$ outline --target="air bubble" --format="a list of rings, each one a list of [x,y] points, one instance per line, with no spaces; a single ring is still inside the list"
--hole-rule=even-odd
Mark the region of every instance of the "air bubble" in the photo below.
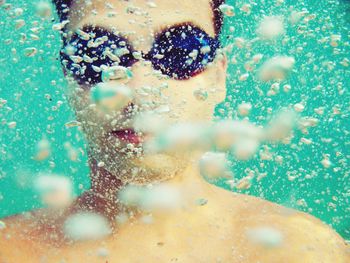
[[[240,10],[248,15],[251,13],[252,6],[249,4],[244,4],[240,9]]]
[[[244,103],[246,102],[242,103],[239,105],[238,106],[238,113],[242,116],[247,116],[249,115],[252,108],[252,104],[250,103]]]
[[[46,159],[50,156],[51,152],[51,147],[49,141],[46,139],[42,139],[37,143],[35,151],[36,152],[33,158],[38,161],[41,161]]]
[[[134,124],[133,126],[135,130],[135,131],[144,133],[149,134],[157,134],[161,132],[166,127],[166,123],[165,122],[159,115],[152,112],[144,112],[142,113],[137,115],[134,120]]]
[[[14,129],[17,125],[18,124],[14,121],[8,123],[8,127],[11,129]]]
[[[73,188],[71,180],[67,177],[55,175],[39,175],[34,182],[34,188],[39,194],[41,198],[42,203],[52,208],[56,208],[57,209],[67,207],[70,205],[73,200]]]
[[[261,245],[265,247],[280,247],[283,243],[283,236],[281,232],[275,228],[267,226],[262,226],[264,227],[257,227],[251,228],[246,231],[247,238],[253,243]]]
[[[148,0],[147,5],[148,7],[152,8],[156,8],[157,6],[155,2],[149,1]]]
[[[104,82],[108,82],[112,80],[127,80],[127,81],[131,79],[133,75],[131,71],[128,68],[120,66],[115,66],[111,67],[107,67],[106,69],[103,69],[102,76],[102,81]]]
[[[183,203],[180,191],[177,187],[175,187],[165,184],[158,184],[160,185],[140,186],[135,186],[131,185],[126,187],[119,192],[118,195],[119,200],[124,204],[128,206],[135,206],[141,209],[149,211],[168,211],[179,208]]]
[[[272,40],[284,34],[285,33],[284,26],[283,17],[277,16],[268,16],[263,18],[258,27],[256,31],[260,38],[268,40]]]
[[[105,248],[102,247],[98,249],[97,252],[97,256],[100,257],[104,258],[109,256],[109,250]]]
[[[40,17],[44,19],[47,19],[51,17],[52,15],[52,11],[50,3],[49,3],[46,1],[39,1],[36,5],[36,14]]]
[[[92,102],[96,103],[100,109],[109,111],[112,110],[119,110],[125,107],[131,100],[133,96],[132,91],[126,86],[111,82],[107,83],[100,83],[95,86],[91,90],[91,98]]]
[[[15,29],[17,30],[21,28],[25,25],[25,21],[22,19],[18,20],[16,20],[15,23]]]
[[[14,9],[14,15],[17,16],[21,16],[24,12],[25,11],[21,8],[18,8]]]
[[[193,94],[195,98],[199,101],[203,101],[207,100],[208,96],[208,92],[202,89],[198,89],[194,91]]]
[[[226,4],[223,4],[219,6],[220,11],[225,15],[229,17],[235,16],[234,7],[230,5]]]
[[[259,146],[259,141],[254,139],[241,139],[234,144],[231,151],[236,158],[240,160],[248,160],[253,157],[257,150]]]
[[[305,106],[303,104],[299,103],[298,103],[294,105],[294,108],[296,112],[300,112],[304,111]]]
[[[81,213],[75,214],[68,217],[64,224],[63,229],[65,234],[67,238],[77,241],[96,240],[104,238],[112,233],[110,226],[106,218],[101,215],[89,212],[83,212]]]
[[[29,47],[31,48],[26,48],[24,51],[24,55],[27,57],[34,57],[36,55],[37,51],[37,49],[33,47]]]
[[[215,152],[208,152],[203,155],[199,161],[200,174],[205,178],[209,180],[214,180],[219,178],[226,177],[229,170],[227,166],[227,160],[226,155],[225,153]]]
[[[248,79],[249,75],[249,73],[244,73],[246,74],[241,74],[243,75],[239,76],[239,80],[242,81],[246,81]]]
[[[264,63],[260,69],[259,75],[261,80],[266,82],[271,80],[280,81],[285,79],[293,68],[295,63],[295,59],[293,57],[283,56],[277,56],[268,60]]]
[[[322,164],[324,168],[330,168],[332,164],[332,163],[329,159],[329,157],[325,156],[327,157],[323,157],[325,158],[321,161],[321,165]]]

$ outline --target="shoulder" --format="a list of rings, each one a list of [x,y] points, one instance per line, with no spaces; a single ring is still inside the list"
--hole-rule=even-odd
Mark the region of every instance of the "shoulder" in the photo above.
[[[30,251],[30,247],[26,235],[29,226],[24,218],[20,215],[8,217],[1,220],[2,224],[2,228],[0,231],[0,262],[13,262],[13,260],[18,259],[19,255],[25,254]]]
[[[260,260],[262,253],[265,260],[280,260],[286,262],[300,262],[301,258],[305,262],[350,262],[350,246],[346,244],[345,240],[331,228],[320,220],[306,213],[300,212],[296,210],[284,207],[262,199],[251,196],[236,194],[224,190],[220,190],[219,198],[220,202],[224,204],[222,208],[230,212],[222,212],[227,216],[232,218],[234,232],[239,240],[239,246],[242,246],[242,250],[246,250],[255,251],[251,255],[256,254],[256,258],[250,258],[250,260]]]
[[[45,231],[42,223],[48,212],[44,209],[41,209],[0,219],[3,226],[0,232],[0,262],[25,262],[26,257],[35,258],[44,249],[45,243],[41,241],[42,234]]]

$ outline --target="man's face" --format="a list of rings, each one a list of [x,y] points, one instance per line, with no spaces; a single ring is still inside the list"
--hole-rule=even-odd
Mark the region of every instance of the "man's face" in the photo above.
[[[139,182],[148,181],[150,177],[154,179],[158,176],[162,178],[166,175],[172,175],[185,166],[187,157],[183,154],[178,155],[162,154],[145,155],[142,150],[142,143],[135,142],[135,138],[131,139],[120,135],[126,130],[134,130],[135,118],[142,112],[151,112],[157,115],[162,122],[168,124],[210,121],[215,105],[223,100],[225,95],[226,61],[223,56],[217,56],[213,62],[206,66],[205,70],[187,79],[182,80],[162,75],[155,71],[152,64],[144,60],[136,61],[130,68],[133,76],[127,80],[110,80],[109,85],[118,85],[122,84],[132,91],[133,96],[125,107],[117,109],[101,110],[91,99],[92,85],[78,84],[72,82],[68,92],[68,98],[77,115],[89,143],[91,153],[97,162],[103,162],[105,169],[118,176]],[[85,26],[91,25],[110,30],[116,30],[123,36],[134,49],[145,54],[151,50],[157,34],[164,32],[168,28],[182,24],[189,24],[202,30],[210,37],[215,37],[212,11],[209,0],[179,0],[175,1],[161,0],[154,1],[134,0],[128,1],[112,0],[107,2],[103,1],[75,1],[71,9],[69,18],[68,31],[75,32]],[[198,94],[208,94],[206,99],[200,99]],[[150,136],[143,136],[143,142],[148,141]]]

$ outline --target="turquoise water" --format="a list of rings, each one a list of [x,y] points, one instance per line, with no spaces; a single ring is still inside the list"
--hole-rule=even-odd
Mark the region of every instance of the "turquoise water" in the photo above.
[[[258,124],[265,124],[282,108],[301,103],[306,106],[300,116],[317,118],[320,122],[305,133],[296,128],[291,144],[283,145],[266,144],[264,148],[273,154],[271,159],[263,160],[258,153],[254,159],[244,162],[231,158],[231,168],[237,178],[244,177],[248,174],[255,173],[250,189],[235,190],[257,196],[310,213],[328,223],[346,239],[350,239],[349,172],[349,68],[344,59],[349,59],[350,48],[349,35],[349,3],[345,1],[285,1],[281,4],[268,0],[251,5],[250,12],[237,12],[236,16],[226,18],[222,41],[227,45],[232,44],[232,51],[228,56],[229,64],[227,84],[227,101],[217,106],[216,116],[242,119],[237,113],[237,106],[243,102],[250,102],[253,106],[249,120]],[[41,207],[40,201],[32,187],[33,179],[39,172],[69,175],[74,182],[75,193],[78,194],[89,187],[86,145],[83,135],[78,127],[66,127],[66,123],[74,120],[74,115],[68,107],[64,94],[66,85],[58,59],[60,35],[52,29],[52,21],[39,19],[34,10],[36,1],[7,0],[13,6],[0,5],[0,120],[0,217],[6,216]],[[275,55],[286,55],[295,57],[296,64],[289,78],[280,83],[280,90],[276,95],[266,96],[272,84],[261,82],[253,71],[245,81],[238,78],[246,72],[245,63],[256,54],[263,54],[262,62]],[[292,10],[309,12],[296,25],[286,22],[285,35],[271,42],[254,41],[257,25],[263,15],[275,15],[289,18]],[[51,156],[43,161],[34,160],[37,143],[44,138],[51,143]],[[34,47],[39,51],[34,57],[26,57],[23,52],[30,47]],[[329,155],[331,166],[327,168],[321,163],[325,155]],[[248,1],[233,1],[237,11]],[[332,35],[342,36],[335,45],[330,45]],[[22,28],[14,29],[20,18],[26,22]],[[283,89],[283,85],[291,85],[291,90],[287,93]],[[16,8],[22,8],[24,12],[16,17]],[[276,162],[276,156],[283,156],[283,163]],[[302,138],[312,140],[311,144],[303,143]],[[314,111],[324,106],[322,115]],[[221,187],[229,188],[224,182],[218,182]],[[258,176],[266,173],[265,177],[258,181]],[[38,36],[38,41],[31,34]]]

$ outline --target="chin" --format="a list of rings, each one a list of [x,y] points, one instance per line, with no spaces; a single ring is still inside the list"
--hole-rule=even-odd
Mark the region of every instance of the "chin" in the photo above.
[[[189,157],[185,154],[178,155],[162,153],[154,154],[143,154],[139,155],[122,153],[117,151],[107,153],[103,151],[99,151],[98,155],[92,156],[95,159],[103,162],[105,170],[114,175],[125,184],[137,184],[142,185],[160,182],[168,180],[172,178],[177,174],[184,170],[189,164]]]
[[[177,156],[165,154],[154,154],[150,155],[145,155],[140,158],[136,158],[132,160],[133,166],[139,168],[144,171],[141,173],[146,181],[151,181],[155,182],[159,181],[163,181],[173,177],[178,173],[182,171],[188,166],[188,162],[185,158]]]
[[[168,180],[172,178],[179,173],[181,173],[188,165],[188,159],[181,157],[172,155],[164,154],[154,154],[150,155],[146,155],[136,158],[130,159],[129,164],[129,168],[134,169],[138,172],[131,177],[122,178],[130,183],[145,185],[143,184],[155,183],[164,181]]]

